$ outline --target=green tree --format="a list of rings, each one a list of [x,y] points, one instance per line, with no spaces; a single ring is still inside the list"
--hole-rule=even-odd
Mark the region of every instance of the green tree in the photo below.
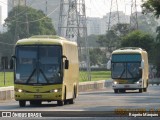
[[[93,65],[101,65],[105,63],[106,63],[106,59],[105,52],[98,48],[93,48],[95,49],[92,49],[89,51],[90,55],[90,64]]]
[[[130,31],[130,25],[126,23],[119,23],[115,25],[111,28],[111,29],[115,31],[118,36],[121,37],[127,35]]]
[[[18,7],[14,7],[9,13],[8,17],[5,21],[5,23],[8,28],[8,32],[9,32],[14,36],[18,36],[20,38],[31,37],[29,36],[36,35],[52,35],[56,34],[55,31],[55,30],[52,24],[51,18],[48,18],[42,11],[34,9],[30,7],[22,6],[16,6]]]
[[[160,43],[160,26],[158,26],[156,30],[157,35],[156,38],[156,42]]]
[[[153,59],[152,63],[155,65],[156,65],[157,69],[157,71],[160,71],[160,53],[159,55],[160,47],[160,42],[155,43],[157,42],[155,42],[154,47],[152,50],[152,54],[151,52],[152,56],[152,60]],[[159,77],[160,77],[160,76],[159,75]]]
[[[143,13],[147,14],[148,13],[152,12],[155,16],[157,18],[159,18],[160,12],[160,1],[158,0],[143,0],[142,9]]]
[[[137,17],[138,23],[138,29],[145,32],[155,34],[156,31],[155,30],[157,26],[157,24],[158,24],[156,20],[153,16],[153,14],[150,14],[144,15],[140,13]]]
[[[154,42],[154,39],[150,34],[142,32],[143,31],[137,31],[139,30],[135,31],[134,31],[130,33],[124,37],[123,38],[121,42],[121,46],[124,47],[139,47],[146,50],[148,52],[150,51]]]
[[[142,10],[144,14],[153,13],[157,19],[158,17],[159,19],[160,13],[160,0],[145,0],[147,1],[143,1],[142,8]],[[156,42],[158,40],[160,43],[159,39],[160,41],[160,26],[158,26],[156,31],[157,33]]]
[[[100,46],[107,48],[106,49],[106,51],[112,52],[113,49],[117,48],[120,44],[120,38],[114,30],[110,30],[104,35],[100,35],[97,42],[101,45]]]
[[[146,0],[148,1],[143,1],[142,8],[144,14],[151,13],[149,12],[153,13],[156,18],[159,18],[160,14],[160,0]],[[157,70],[160,71],[160,61],[159,63],[160,59],[160,53],[159,55],[160,47],[160,26],[158,26],[156,30],[157,33],[156,40],[152,49],[152,55],[153,59],[152,57],[153,60],[154,58],[153,63],[157,66]]]
[[[121,46],[124,47],[139,47],[146,50],[148,52],[149,62],[153,62],[151,63],[155,62],[155,54],[152,53],[154,53],[153,50],[154,44],[155,46],[154,39],[150,34],[140,31],[136,30],[138,31],[134,31],[123,37],[123,38],[121,42]]]
[[[157,66],[157,71],[160,71],[160,53],[159,55],[160,47],[160,26],[158,26],[156,30],[157,33],[156,40],[154,44],[154,46],[152,50],[152,58],[154,59],[153,64]],[[160,77],[160,76],[159,75],[159,77]]]

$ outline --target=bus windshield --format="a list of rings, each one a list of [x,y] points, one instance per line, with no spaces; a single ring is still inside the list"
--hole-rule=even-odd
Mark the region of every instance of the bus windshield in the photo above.
[[[132,54],[133,55],[128,54],[130,55],[112,55],[112,78],[117,79],[115,78],[120,79],[127,79],[125,78],[130,79],[134,79],[138,78],[138,80],[141,76],[141,71],[140,66],[141,62],[141,58],[140,54],[134,54],[136,55]]]
[[[61,70],[61,61],[62,55],[61,50],[61,46],[17,46],[16,49],[16,59],[15,78],[15,83],[30,84],[49,84],[62,83]]]

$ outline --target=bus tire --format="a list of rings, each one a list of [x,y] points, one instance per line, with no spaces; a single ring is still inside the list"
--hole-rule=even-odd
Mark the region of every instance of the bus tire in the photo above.
[[[34,101],[30,101],[30,105],[35,105],[35,102]]]
[[[114,93],[118,93],[118,89],[114,89]]]
[[[26,105],[26,101],[20,100],[19,103],[20,108],[21,107],[25,107]]]
[[[74,87],[73,98],[71,99],[69,99],[69,104],[74,104],[75,103],[74,99],[75,101],[76,95],[75,89]]]
[[[30,105],[41,105],[42,101],[30,101]]]
[[[64,98],[63,100],[58,100],[57,102],[58,106],[62,106],[66,104],[67,104],[68,101],[66,99],[66,87],[65,85]]]
[[[64,100],[58,100],[57,102],[58,106],[63,106],[64,104]]]
[[[140,90],[139,88],[139,93],[142,93],[143,91],[142,87]]]
[[[125,93],[125,89],[120,89],[119,92],[121,93]]]
[[[122,93],[125,93],[127,91],[124,89],[123,88]]]
[[[147,92],[147,88],[143,88],[143,91],[146,92]]]
[[[66,98],[66,88],[65,86],[64,98],[64,105],[68,104],[68,100]]]

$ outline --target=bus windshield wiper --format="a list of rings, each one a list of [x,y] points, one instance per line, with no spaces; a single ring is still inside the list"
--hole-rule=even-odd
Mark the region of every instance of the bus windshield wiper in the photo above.
[[[28,79],[27,78],[27,82],[25,83],[30,83],[28,82],[32,79],[31,78],[35,72],[36,71],[36,67],[32,72]]]
[[[130,74],[133,79],[134,77],[130,70],[128,68],[128,73]]]
[[[49,81],[44,73],[40,68],[39,71],[40,71],[47,82],[48,84],[49,82]]]
[[[125,70],[125,68],[122,73],[119,78],[122,78],[123,73],[124,75]]]

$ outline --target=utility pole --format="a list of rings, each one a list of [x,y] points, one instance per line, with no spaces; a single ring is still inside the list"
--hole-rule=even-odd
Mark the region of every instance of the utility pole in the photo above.
[[[119,23],[120,21],[119,17],[118,4],[117,0],[111,0],[110,6],[110,10],[108,22],[108,31],[111,29],[112,25]],[[116,12],[113,12],[113,9],[115,11],[116,9]]]
[[[29,37],[29,23],[28,19],[27,8],[28,10],[26,0],[25,1],[26,12],[25,16],[26,14],[26,31],[27,35],[25,36]]]
[[[110,11],[108,19],[107,34],[109,33],[110,32],[112,31],[110,31],[112,26],[118,24],[120,21],[119,15],[118,4],[117,0],[111,0],[110,5]],[[114,47],[113,43],[117,41],[113,41],[108,35],[107,36],[108,41],[109,41],[107,49],[106,47],[106,52],[109,52],[111,55],[111,51],[112,52]]]
[[[59,19],[58,32],[59,35],[68,39],[72,41],[73,41],[77,42],[77,38],[79,29],[79,23],[78,19],[79,17],[77,11],[77,0],[61,0],[60,3],[60,15]]]
[[[48,4],[47,0],[46,1],[46,16],[48,13]]]
[[[83,39],[85,42],[85,49],[84,47],[85,53],[85,57],[87,65],[87,78],[90,82],[91,78],[91,74],[90,61],[89,47],[88,43],[87,34],[87,24],[86,20],[87,21],[86,17],[86,13],[85,0],[78,0],[78,3],[79,7],[78,5],[79,20],[79,33],[78,31],[79,35],[79,39],[82,38],[83,38]],[[82,53],[83,51],[81,51],[81,48],[80,49],[80,50]],[[83,78],[83,75],[82,76]]]
[[[83,0],[61,0],[60,3],[60,14],[59,18],[58,33],[59,35],[68,39],[71,41],[73,41],[77,42],[79,49],[79,58],[80,62],[85,61],[87,70],[87,77],[84,77],[84,75],[82,75],[84,80],[87,80],[85,79],[91,80],[90,69],[89,49],[88,47],[87,34],[86,16],[85,5],[85,1]],[[83,40],[85,44],[84,49],[81,45],[80,39],[81,40]],[[85,60],[83,58],[83,56],[85,56]],[[80,67],[82,67],[81,65]]]
[[[138,24],[137,15],[137,6],[136,2],[138,2],[136,0],[132,0],[131,3],[131,10],[130,23],[130,31],[135,30],[139,29],[138,28]]]

